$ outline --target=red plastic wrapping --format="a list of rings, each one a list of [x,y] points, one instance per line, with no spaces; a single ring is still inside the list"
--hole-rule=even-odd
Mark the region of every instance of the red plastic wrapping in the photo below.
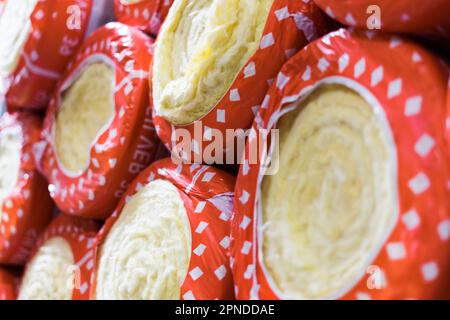
[[[430,1],[414,0],[342,0],[338,1],[334,0],[314,0],[329,16],[348,26],[355,26],[360,28],[379,29],[386,31],[411,33],[446,38],[450,37],[450,2],[446,0],[434,0]]]
[[[32,150],[34,146],[39,140],[41,130],[42,122],[37,116],[27,113],[5,113],[0,119],[0,132],[7,130],[20,130],[22,137],[22,143],[21,156],[18,179],[15,189],[2,203],[2,217],[0,235],[0,263],[7,264],[20,265],[24,264],[28,257],[31,249],[40,233],[47,225],[51,216],[53,205],[47,190],[47,182],[37,171],[34,156]]]
[[[190,223],[192,239],[191,246],[192,253],[187,276],[181,288],[180,298],[186,300],[196,299],[200,300],[211,299],[233,299],[233,281],[231,271],[229,267],[229,221],[232,211],[233,201],[234,177],[215,168],[203,165],[177,165],[172,163],[169,158],[156,162],[138,176],[130,186],[111,217],[107,221],[99,233],[96,242],[96,259],[98,259],[98,251],[115,222],[118,218],[128,198],[134,194],[144,185],[154,180],[159,179],[167,180],[177,187],[183,200]],[[95,283],[92,292],[92,297],[95,298]],[[94,271],[94,283],[96,276]]]
[[[150,51],[151,39],[141,32],[120,23],[110,23],[98,30],[88,38],[70,65],[51,102],[44,123],[42,153],[40,164],[50,183],[50,192],[58,207],[64,212],[84,217],[105,218],[110,215],[131,180],[141,171],[149,165],[154,158],[158,145],[151,117],[151,110],[148,100],[148,67],[152,57]],[[72,175],[63,169],[56,157],[54,146],[54,130],[57,114],[61,104],[61,92],[75,80],[75,75],[87,64],[94,61],[104,61],[115,67],[116,76],[115,105],[115,114],[108,128],[102,132],[91,148],[89,167],[79,175]]]
[[[145,32],[155,35],[159,32],[160,27],[167,15],[173,0],[144,0],[131,4],[124,4],[119,0],[114,0],[116,17],[117,17],[118,21],[131,26],[136,27]]]
[[[33,255],[37,253],[41,245],[51,238],[56,237],[60,237],[67,241],[72,251],[76,268],[73,273],[74,275],[74,286],[72,294],[72,300],[89,300],[90,280],[92,274],[93,258],[93,246],[95,237],[99,228],[98,224],[91,220],[74,217],[63,214],[61,214],[54,219],[39,239],[34,248]]]
[[[17,284],[18,280],[9,272],[5,269],[4,268],[0,268],[0,300],[15,300],[16,298],[16,292]]]
[[[406,40],[372,32],[348,31],[341,29],[326,36],[310,45],[286,63],[278,77],[282,86],[273,85],[266,98],[269,102],[259,113],[253,126],[254,130],[274,128],[287,107],[298,106],[297,102],[307,97],[310,92],[322,83],[337,83],[351,88],[359,93],[371,104],[376,100],[384,112],[392,133],[397,153],[398,218],[392,231],[371,264],[378,266],[384,276],[385,284],[377,290],[368,290],[367,281],[371,274],[362,274],[357,283],[339,298],[346,299],[425,299],[450,297],[450,185],[450,159],[446,150],[445,131],[446,103],[448,72],[443,63],[419,46]],[[254,298],[269,299],[286,298],[276,287],[263,262],[259,232],[261,220],[258,205],[263,170],[260,164],[249,164],[247,149],[246,158],[238,177],[235,195],[235,210],[232,220],[232,255],[235,259],[233,269],[238,299]],[[388,250],[390,243],[403,250],[395,252]],[[241,250],[247,241],[250,245],[250,250]]]
[[[28,37],[24,46],[17,66],[6,81],[6,100],[10,111],[24,108],[31,109],[42,109],[46,107],[57,83],[69,62],[81,44],[85,36],[94,30],[105,21],[107,14],[108,0],[40,0],[36,5],[30,17],[31,27]]]
[[[284,63],[293,55],[311,41],[324,34],[326,27],[321,11],[311,1],[283,0],[275,0],[269,14],[260,44],[258,49],[236,76],[235,80],[223,97],[205,116],[191,124],[180,126],[173,125],[155,112],[153,116],[158,135],[168,149],[174,151],[177,144],[175,130],[181,128],[188,130],[193,140],[193,148],[190,159],[197,159],[200,155],[202,162],[210,164],[215,161],[202,153],[211,144],[213,139],[203,139],[203,135],[207,136],[211,129],[218,129],[225,136],[226,129],[250,129],[255,113],[261,104],[265,104],[264,97],[272,81]],[[196,123],[201,129],[201,137],[195,134]]]

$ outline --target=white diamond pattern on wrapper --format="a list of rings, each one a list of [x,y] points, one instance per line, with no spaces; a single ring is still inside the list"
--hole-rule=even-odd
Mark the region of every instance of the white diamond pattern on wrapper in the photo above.
[[[434,262],[429,262],[427,263],[422,265],[422,274],[424,281],[429,282],[433,281],[438,277],[439,273],[439,269],[436,263]]]
[[[422,157],[426,157],[431,151],[435,145],[435,142],[433,138],[428,134],[423,134],[416,143],[415,148],[416,153],[420,155]]]
[[[391,99],[396,97],[400,95],[402,90],[402,80],[400,79],[396,79],[389,83],[388,88],[388,98]]]
[[[339,68],[339,72],[341,73],[348,67],[349,63],[349,55],[345,53],[339,58],[338,62]]]
[[[203,272],[199,267],[196,267],[190,271],[189,274],[194,281],[198,280],[204,273]]]
[[[206,249],[206,246],[203,244],[199,244],[194,250],[193,252],[198,256],[202,256],[202,255]]]
[[[201,222],[200,222],[195,230],[195,232],[199,234],[203,233],[204,230],[208,227],[208,223],[203,221]]]
[[[406,256],[406,250],[402,242],[393,242],[388,244],[387,245],[387,251],[389,256],[391,260],[400,260],[405,258]]]
[[[260,47],[261,49],[265,49],[274,45],[275,43],[274,37],[272,33],[271,33],[264,35],[261,40]]]
[[[378,85],[383,79],[384,74],[384,70],[382,66],[377,67],[372,73],[371,78],[371,86],[374,87]]]
[[[361,58],[356,64],[354,70],[354,76],[355,78],[359,78],[366,70],[366,60],[363,58]]]
[[[450,238],[450,219],[443,221],[438,225],[438,232],[439,236],[442,241],[448,241]]]
[[[411,209],[402,216],[402,220],[408,230],[413,230],[419,226],[420,222],[420,217],[415,209]]]
[[[421,172],[409,181],[409,186],[411,190],[412,190],[414,194],[418,195],[426,191],[430,186],[430,182],[428,177],[422,172]]]
[[[408,116],[413,116],[419,114],[421,110],[422,101],[422,97],[420,96],[416,96],[407,99],[405,107],[405,115]]]

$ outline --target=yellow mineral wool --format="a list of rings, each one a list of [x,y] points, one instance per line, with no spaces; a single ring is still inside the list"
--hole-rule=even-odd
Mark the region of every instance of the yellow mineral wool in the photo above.
[[[55,144],[56,154],[63,167],[71,173],[80,174],[88,167],[90,159],[90,151],[92,146],[100,133],[106,129],[114,115],[115,108],[114,95],[115,74],[113,69],[105,63],[94,63],[87,66],[75,82],[62,95],[62,101],[60,109],[57,115],[55,133]]]
[[[279,148],[279,171],[276,175],[264,177],[262,188],[263,256],[268,272],[283,295],[296,299],[333,298],[350,289],[364,274],[384,242],[396,218],[396,157],[390,131],[385,120],[356,92],[339,85],[328,85],[317,89],[295,110],[284,115],[279,122],[280,137]]]
[[[0,225],[3,223],[2,210],[3,201],[13,192],[18,182],[21,158],[22,140],[22,135],[20,127],[16,126],[17,127],[7,128],[0,132]]]
[[[163,299],[179,299],[181,286],[187,274],[190,259],[191,245],[191,230],[185,207],[178,190],[173,184],[164,180],[155,180],[142,188],[138,193],[134,195],[124,207],[117,221],[113,225],[100,249],[97,272],[96,299],[158,300]]]
[[[155,51],[153,70],[153,89],[154,105],[158,113],[173,124],[187,124],[199,119],[206,114],[215,106],[228,90],[235,79],[239,71],[257,50],[268,16],[273,0],[176,0],[170,9],[169,14],[158,36]]]
[[[17,66],[21,52],[28,37],[31,28],[30,17],[38,0],[14,0],[8,1],[4,4],[3,12],[0,16],[0,76],[7,76],[15,70]]]
[[[75,269],[73,253],[68,242],[62,238],[58,237],[53,237],[46,241],[39,249],[27,267],[19,292],[18,300],[70,300],[72,296],[72,292],[74,283],[74,274]]]

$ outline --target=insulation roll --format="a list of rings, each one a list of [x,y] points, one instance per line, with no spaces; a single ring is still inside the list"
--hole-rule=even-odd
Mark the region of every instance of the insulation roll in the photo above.
[[[47,182],[37,171],[33,149],[40,137],[42,122],[37,116],[29,113],[5,113],[0,118],[0,253],[0,263],[5,264],[20,265],[24,264],[29,255],[32,246],[41,232],[47,225],[50,219],[53,205],[47,190]]]
[[[343,0],[339,1],[331,0],[314,0],[316,4],[322,8],[329,16],[348,26],[374,30],[378,29],[383,31],[409,33],[417,34],[433,38],[450,38],[450,18],[448,12],[450,12],[450,2],[446,0],[423,1],[419,0],[398,0],[394,1],[386,0]]]
[[[10,0],[4,2],[3,12],[0,16],[0,81],[4,81],[6,99],[9,110],[13,111],[19,109],[42,109],[46,107],[58,81],[86,35],[93,31],[107,19],[109,5],[107,0],[89,0],[81,2],[77,0]]]
[[[232,244],[233,270],[238,299],[442,299],[450,297],[449,279],[450,255],[450,160],[445,139],[445,126],[448,71],[444,63],[412,41],[385,34],[340,29],[312,43],[285,64],[267,95],[268,105],[257,115],[253,128],[257,132],[270,132],[264,136],[253,135],[249,140],[244,162],[238,177],[235,193],[235,209],[232,221]],[[261,153],[258,161],[251,162],[251,147],[256,140],[264,150],[269,150],[268,157]]]
[[[36,244],[32,258],[28,263],[21,283],[18,296],[18,300],[85,300],[89,298],[90,279],[92,272],[93,245],[98,226],[94,221],[69,216],[62,214],[54,219],[43,235]]]
[[[131,26],[136,27],[145,32],[155,35],[157,35],[160,28],[165,19],[174,0],[114,0],[116,17],[117,17],[118,21]]]
[[[111,214],[130,181],[153,161],[158,145],[152,121],[148,98],[148,67],[152,58],[150,53],[151,39],[142,32],[119,23],[110,23],[98,30],[87,39],[73,61],[58,88],[47,112],[40,151],[40,166],[50,182],[50,192],[59,208],[64,212],[84,217],[105,218]]]
[[[152,95],[151,100],[154,107],[154,119],[159,137],[174,154],[183,155],[183,151],[194,160],[200,155],[200,161],[210,163],[220,161],[202,153],[214,140],[211,136],[212,130],[216,129],[225,136],[226,129],[246,129],[250,127],[256,111],[263,102],[263,98],[271,82],[287,59],[324,32],[325,26],[320,10],[310,1],[276,0],[265,0],[253,1],[233,0],[195,1],[177,0],[172,6],[157,39],[151,77]],[[179,150],[180,135],[178,129],[187,130],[192,138],[193,150]],[[220,149],[216,154],[221,155],[226,151]],[[201,129],[200,136],[196,132],[197,127]],[[220,142],[220,148],[226,149]]]
[[[141,173],[130,186],[113,214],[106,222],[96,240],[96,251],[94,281],[91,298],[100,300],[109,299],[157,300],[162,299],[233,299],[233,282],[229,265],[229,219],[232,211],[233,199],[234,177],[209,166],[195,165],[174,165],[169,158],[157,162]]]

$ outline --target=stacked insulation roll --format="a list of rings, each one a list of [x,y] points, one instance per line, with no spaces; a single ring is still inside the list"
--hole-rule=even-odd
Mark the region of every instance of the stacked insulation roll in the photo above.
[[[53,220],[35,246],[32,257],[27,264],[19,289],[18,299],[25,300],[56,300],[87,299],[89,295],[90,281],[92,272],[94,239],[99,226],[93,221],[64,215],[60,215]]]
[[[235,193],[235,211],[232,223],[234,270],[238,298],[345,299],[449,299],[450,237],[450,163],[445,132],[448,71],[444,63],[413,42],[388,35],[340,29],[313,43],[295,56],[283,68],[267,96],[270,102],[257,116],[253,130],[279,129],[278,135],[261,138],[270,152],[261,155],[257,163],[249,164],[249,147],[237,181]]]
[[[0,17],[0,67],[0,80],[5,87],[3,91],[10,110],[25,109],[42,109],[46,107],[57,82],[60,78],[68,63],[75,53],[86,35],[94,30],[106,20],[109,5],[107,0],[90,0],[82,2],[75,0],[5,0]]]
[[[148,99],[148,67],[152,58],[150,51],[152,40],[140,31],[119,23],[109,23],[92,34],[83,44],[59,85],[47,111],[40,153],[40,166],[50,182],[49,191],[58,206],[63,212],[90,218],[105,218],[110,215],[131,180],[154,160],[157,149],[156,133],[153,126]]]
[[[0,263],[11,265],[23,265],[28,258],[32,247],[37,238],[49,221],[52,213],[52,202],[47,191],[47,181],[38,173],[33,152],[33,148],[39,141],[42,122],[40,118],[30,113],[5,113],[0,118],[0,253]]]
[[[200,165],[176,165],[169,159],[163,159],[155,163],[141,173],[130,186],[116,209],[98,235],[95,246],[96,252],[94,276],[91,298],[96,299],[116,300],[181,299],[187,300],[198,299],[230,299],[234,298],[232,274],[229,265],[229,219],[232,213],[233,199],[234,177],[211,167]]]
[[[151,81],[152,87],[152,95],[151,99],[154,110],[154,119],[159,137],[173,153],[184,160],[195,159],[196,162],[221,163],[222,151],[212,155],[203,152],[215,141],[217,135],[224,135],[227,129],[246,129],[250,127],[256,111],[260,105],[264,103],[264,96],[271,82],[285,61],[308,43],[325,32],[325,24],[321,14],[315,5],[309,1],[281,0],[266,0],[253,2],[236,0],[193,1],[181,0],[174,2],[160,31],[156,42]],[[192,137],[192,150],[187,150],[179,145],[182,139],[176,130],[188,131]],[[200,128],[200,136],[194,132]],[[219,144],[225,150],[225,145]]]
[[[397,32],[415,34],[433,38],[450,39],[450,2],[446,0],[423,1],[419,0],[398,0],[394,1],[386,0],[343,0],[339,1],[329,0],[313,0],[319,6],[331,17],[348,26],[374,30],[375,29],[391,32]]]

